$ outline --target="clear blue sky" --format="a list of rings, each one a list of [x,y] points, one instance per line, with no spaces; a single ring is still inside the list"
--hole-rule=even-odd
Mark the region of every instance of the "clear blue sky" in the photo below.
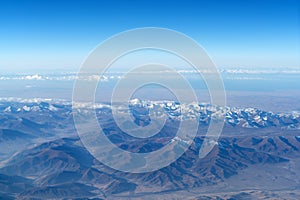
[[[252,0],[224,1],[193,1],[189,0],[183,1],[153,0],[125,1],[91,1],[25,0],[0,0],[0,70],[14,69],[19,70],[48,68],[77,69],[87,55],[98,43],[118,32],[140,27],[162,27],[174,29],[190,36],[201,44],[219,67],[300,67],[300,5],[299,1],[287,0]]]

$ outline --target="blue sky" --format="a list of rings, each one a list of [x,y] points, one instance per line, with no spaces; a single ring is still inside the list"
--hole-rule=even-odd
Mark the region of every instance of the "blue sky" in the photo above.
[[[105,39],[119,32],[140,27],[161,27],[173,29],[184,33],[193,38],[204,47],[218,67],[300,67],[300,1],[286,0],[260,0],[220,1],[176,1],[160,0],[147,1],[143,0],[137,1],[61,1],[55,0],[49,1],[33,0],[0,0],[0,70],[53,69],[77,69],[92,49]]]

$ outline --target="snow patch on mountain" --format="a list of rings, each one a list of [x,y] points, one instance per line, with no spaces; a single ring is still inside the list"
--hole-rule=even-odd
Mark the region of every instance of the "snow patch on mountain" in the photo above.
[[[113,108],[117,114],[124,114],[134,110],[138,117],[142,117],[144,115],[148,115],[151,113],[159,117],[165,115],[174,120],[180,120],[197,119],[201,125],[208,125],[212,119],[218,120],[219,119],[223,119],[225,123],[234,127],[239,126],[249,128],[284,127],[288,129],[300,129],[300,111],[294,111],[290,113],[274,113],[270,111],[265,111],[255,108],[219,107],[221,106],[212,105],[208,103],[200,103],[180,104],[179,102],[171,101],[153,101],[147,100],[133,99],[126,103],[119,103]],[[46,99],[33,99],[29,100],[11,99],[0,99],[0,112],[7,113],[34,112],[51,112],[55,113],[66,112],[71,113],[73,108],[74,112],[88,113],[92,110],[96,110],[97,113],[107,112],[112,109],[112,106],[108,104],[98,103],[76,102],[69,102],[60,100]]]

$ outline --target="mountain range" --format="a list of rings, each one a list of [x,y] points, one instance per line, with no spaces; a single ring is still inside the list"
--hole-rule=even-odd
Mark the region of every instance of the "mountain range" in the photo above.
[[[21,102],[1,101],[0,106],[0,195],[2,199],[129,199],[180,199],[184,198],[197,199],[260,199],[264,198],[281,199],[295,199],[300,198],[300,171],[299,167],[300,145],[299,112],[283,113],[272,113],[253,108],[224,108],[207,104],[194,103],[187,105],[181,105],[176,102],[167,101],[157,102],[134,99],[130,101],[130,106],[120,105],[118,112],[122,113],[128,108],[131,112],[136,124],[143,125],[151,124],[150,112],[167,116],[166,124],[157,136],[143,140],[135,140],[117,128],[112,116],[111,107],[107,104],[100,104],[94,105],[83,103],[78,104],[72,109],[71,103],[53,102]],[[184,120],[195,117],[199,120],[199,132],[186,152],[177,160],[168,166],[153,172],[135,174],[118,171],[108,167],[93,157],[80,141],[75,129],[72,114],[74,110],[83,112],[95,108],[99,122],[103,125],[107,135],[113,143],[127,151],[136,152],[146,152],[153,151],[173,140],[182,140],[174,134],[180,120]],[[213,149],[205,158],[199,158],[198,154],[206,135],[201,134],[208,126],[211,118],[224,118],[225,124],[221,137],[216,141]],[[158,107],[163,108],[164,113],[154,112]],[[187,114],[182,117],[182,112]]]

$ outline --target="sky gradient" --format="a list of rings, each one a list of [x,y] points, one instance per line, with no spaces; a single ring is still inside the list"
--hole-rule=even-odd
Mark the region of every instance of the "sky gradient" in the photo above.
[[[4,71],[8,70],[47,69],[78,69],[91,50],[104,40],[113,35],[129,29],[144,27],[161,27],[173,29],[183,33],[195,39],[207,52],[218,67],[267,67],[300,68],[300,1],[286,0],[272,0],[214,1],[160,1],[156,0],[152,1],[70,1],[66,1],[1,0],[0,5],[0,69]]]

